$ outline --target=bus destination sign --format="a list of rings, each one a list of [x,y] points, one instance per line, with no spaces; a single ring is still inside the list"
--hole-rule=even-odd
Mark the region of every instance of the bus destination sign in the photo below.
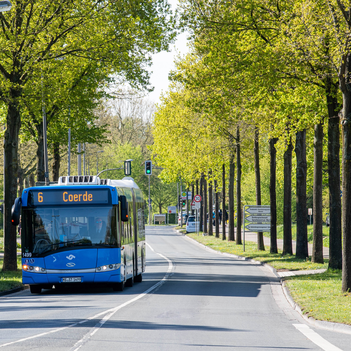
[[[85,204],[109,204],[109,193],[108,189],[93,189],[89,190],[85,189],[80,190],[78,189],[67,189],[53,190],[31,190],[31,201],[32,205],[62,205]]]

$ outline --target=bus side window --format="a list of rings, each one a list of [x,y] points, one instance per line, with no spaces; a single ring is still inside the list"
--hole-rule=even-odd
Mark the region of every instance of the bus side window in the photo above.
[[[120,220],[119,219],[120,231],[121,241],[121,245],[125,245],[126,244],[125,237],[125,222],[123,222]],[[119,209],[118,214],[119,214],[119,218],[121,218],[120,215],[121,209],[119,205],[118,204],[119,208],[118,206]]]
[[[119,218],[118,207],[115,207],[115,226],[116,234],[117,246],[120,247],[121,243],[121,232],[119,222],[120,224]]]

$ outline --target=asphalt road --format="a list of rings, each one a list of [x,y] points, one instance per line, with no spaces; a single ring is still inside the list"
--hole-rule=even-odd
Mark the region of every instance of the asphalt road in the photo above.
[[[40,295],[31,295],[28,290],[0,298],[0,348],[6,350],[122,350],[178,351],[189,350],[275,350],[305,350],[346,351],[351,349],[351,335],[332,332],[311,327],[290,306],[283,295],[279,282],[269,269],[248,262],[211,251],[178,234],[169,227],[147,227],[147,270],[143,277],[143,281],[122,292],[114,292],[108,288],[76,288],[63,291],[46,290]]]

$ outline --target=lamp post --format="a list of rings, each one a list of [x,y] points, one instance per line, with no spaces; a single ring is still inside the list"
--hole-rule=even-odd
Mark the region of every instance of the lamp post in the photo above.
[[[12,5],[10,1],[0,1],[0,12],[6,12],[11,10]]]
[[[103,153],[105,151],[103,150],[99,150],[101,151],[97,151],[97,170],[96,174],[98,174],[99,173],[98,168],[98,155],[99,153]]]
[[[78,163],[77,161],[78,165],[78,176],[82,175],[81,172],[81,143],[78,143]]]
[[[130,174],[131,169],[130,162],[134,161],[132,160],[134,159],[127,159],[129,160],[121,161],[117,161],[117,163],[121,163],[124,162],[124,167],[113,168],[109,169],[105,169],[97,173],[97,178],[101,173],[114,170],[119,170],[124,169],[125,175],[131,175]],[[126,163],[129,163],[129,166],[126,166]],[[128,174],[127,173],[128,171]]]

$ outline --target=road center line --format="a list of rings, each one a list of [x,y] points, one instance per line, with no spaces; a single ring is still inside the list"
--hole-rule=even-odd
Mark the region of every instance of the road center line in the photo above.
[[[293,326],[303,334],[315,344],[321,348],[325,351],[342,351],[341,349],[335,346],[326,340],[306,325],[304,324],[293,324]]]
[[[155,284],[145,291],[134,298],[120,305],[105,311],[99,313],[82,321],[73,324],[36,335],[0,345],[0,348],[33,339],[43,336],[47,335],[67,329],[87,322],[94,319],[104,316],[93,328],[91,332],[87,333],[84,337],[75,344],[71,350],[72,351],[76,351],[88,341],[92,335],[94,335],[105,323],[107,321],[119,310],[140,299],[146,295],[150,293],[165,283],[165,282],[169,277],[173,269],[173,265],[172,261],[165,256],[159,253],[155,252],[153,248],[147,243],[146,244],[151,250],[164,259],[168,262],[168,269],[164,277],[159,282]]]

